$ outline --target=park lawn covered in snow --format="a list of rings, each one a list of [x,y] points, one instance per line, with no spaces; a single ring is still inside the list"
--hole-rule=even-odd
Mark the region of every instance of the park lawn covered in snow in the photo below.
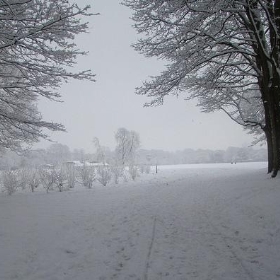
[[[201,280],[227,280],[236,279],[272,280],[280,278],[280,179],[271,179],[266,173],[266,163],[240,163],[238,164],[187,165],[159,167],[159,174],[145,174],[133,181],[116,185],[112,183],[105,187],[98,185],[93,189],[86,189],[78,186],[71,190],[60,193],[55,191],[48,194],[42,191],[18,193],[8,196],[2,193],[0,197],[0,280],[18,279],[23,280],[86,280],[128,279],[155,280],[159,279],[186,280],[196,279]]]

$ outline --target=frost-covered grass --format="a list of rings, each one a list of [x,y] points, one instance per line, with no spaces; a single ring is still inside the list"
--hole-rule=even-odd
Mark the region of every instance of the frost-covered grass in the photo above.
[[[272,280],[280,279],[280,179],[271,179],[265,174],[266,163],[243,163],[234,165],[228,164],[169,166],[160,166],[157,173],[143,174],[134,181],[122,182],[116,185],[112,182],[105,187],[100,184],[90,189],[78,185],[64,192],[53,191],[48,194],[42,189],[34,192],[17,192],[11,196],[0,194],[0,279],[7,280],[17,279],[26,280],[71,280],[144,279],[157,280],[162,279],[179,280],[204,279],[214,280],[243,279]]]

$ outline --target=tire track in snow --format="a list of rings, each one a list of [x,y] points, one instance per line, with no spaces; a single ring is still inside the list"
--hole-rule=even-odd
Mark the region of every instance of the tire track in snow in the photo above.
[[[209,226],[216,232],[216,236],[220,237],[222,240],[227,249],[231,254],[233,257],[237,262],[241,268],[249,278],[249,279],[253,280],[257,280],[256,279],[251,271],[246,266],[242,260],[238,255],[231,244],[227,241],[228,238],[219,230],[217,226],[212,223],[210,218],[205,211],[204,213],[203,213]]]
[[[154,243],[155,237],[156,227],[156,223],[157,221],[155,216],[153,222],[153,227],[151,241],[149,246],[148,251],[146,262],[145,268],[144,279],[144,280],[148,280],[148,274],[150,263],[150,259]]]

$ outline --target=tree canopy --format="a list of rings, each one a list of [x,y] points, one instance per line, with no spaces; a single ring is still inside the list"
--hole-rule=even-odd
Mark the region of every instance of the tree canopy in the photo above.
[[[279,104],[280,70],[279,65],[280,49],[280,0],[205,0],[201,1],[185,0],[125,0],[124,4],[133,10],[134,26],[142,36],[134,46],[136,50],[148,57],[155,57],[169,61],[166,68],[159,76],[153,77],[137,89],[137,93],[153,98],[147,105],[162,105],[165,95],[184,93],[187,99],[192,98],[198,98],[199,104],[204,111],[223,110],[233,119],[241,124],[253,129],[257,126],[264,131],[268,145],[269,159],[268,171],[275,176],[280,168],[280,111]]]
[[[115,133],[115,137],[117,144],[115,151],[116,153],[116,157],[117,163],[118,163],[124,166],[126,164],[131,164],[135,163],[136,153],[140,146],[140,137],[138,133],[134,131],[130,131],[125,128],[119,128],[117,132]]]
[[[23,144],[31,144],[41,138],[47,138],[44,128],[55,131],[66,129],[61,124],[44,121],[36,105],[39,96],[52,100],[59,100],[60,96],[58,90],[62,83],[72,78],[93,80],[94,75],[90,71],[72,72],[70,68],[75,65],[77,56],[87,54],[78,49],[74,41],[76,35],[87,31],[87,23],[82,21],[83,17],[92,15],[88,12],[89,6],[81,8],[76,4],[71,4],[66,0],[1,0],[0,5],[0,87],[0,146],[16,150],[21,149]]]

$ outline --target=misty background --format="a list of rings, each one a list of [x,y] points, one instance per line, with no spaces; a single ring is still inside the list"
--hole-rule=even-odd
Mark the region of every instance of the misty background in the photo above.
[[[94,152],[93,138],[98,137],[102,145],[114,150],[115,144],[114,133],[121,127],[138,132],[140,136],[142,149],[156,149],[172,152],[188,149],[200,149],[225,150],[230,146],[246,148],[250,146],[254,138],[245,132],[241,126],[236,124],[221,112],[206,114],[201,112],[196,106],[195,100],[191,101],[185,101],[183,96],[166,98],[164,105],[157,107],[143,108],[144,103],[150,101],[145,96],[138,96],[134,93],[137,86],[141,86],[142,82],[152,75],[157,75],[163,68],[164,62],[146,58],[134,51],[130,44],[136,42],[138,35],[132,26],[131,11],[116,1],[102,0],[97,0],[92,3],[92,13],[100,13],[100,15],[88,18],[90,23],[89,33],[77,36],[76,41],[79,48],[89,52],[87,56],[79,58],[76,66],[79,70],[90,69],[96,74],[96,82],[82,81],[72,81],[62,86],[60,90],[63,103],[57,103],[44,100],[39,102],[39,109],[46,120],[63,123],[67,129],[67,133],[60,132],[48,133],[53,141],[66,145],[72,150],[77,149],[82,149],[87,153]],[[46,149],[51,143],[44,140],[33,147]],[[78,5],[82,6],[88,4],[89,0],[80,0]]]

